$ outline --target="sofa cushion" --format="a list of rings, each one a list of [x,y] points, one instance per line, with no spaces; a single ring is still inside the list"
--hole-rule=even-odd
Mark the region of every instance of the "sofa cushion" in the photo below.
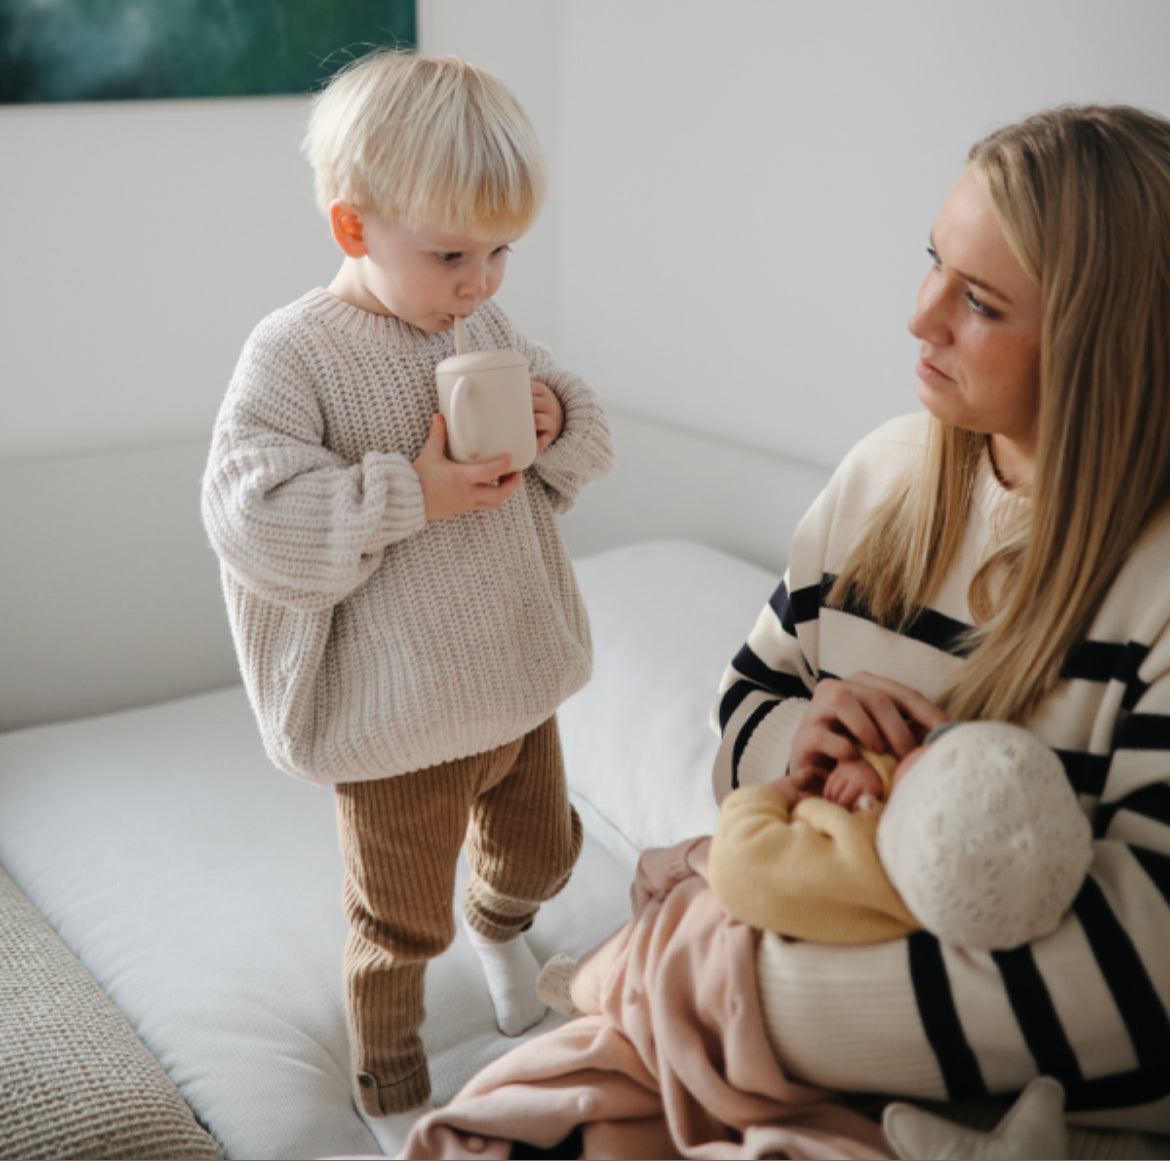
[[[0,868],[0,1094],[0,1156],[7,1158],[223,1158],[219,1145],[198,1123],[173,1083],[112,1002],[5,872]]]
[[[641,851],[713,831],[719,817],[711,779],[718,740],[709,719],[723,672],[742,645],[779,578],[764,569],[709,547],[685,541],[654,541],[605,551],[573,562],[589,614],[594,645],[594,673],[588,685],[564,704],[559,713],[569,785],[589,832],[632,870]]]

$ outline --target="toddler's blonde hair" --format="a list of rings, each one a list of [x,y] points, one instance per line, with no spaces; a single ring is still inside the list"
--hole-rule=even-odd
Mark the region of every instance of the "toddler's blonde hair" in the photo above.
[[[317,203],[327,216],[335,200],[399,224],[468,231],[488,237],[519,236],[528,229],[543,203],[547,180],[544,156],[529,119],[507,88],[491,74],[454,56],[426,57],[395,50],[375,50],[341,69],[314,99],[303,150],[314,170]]]

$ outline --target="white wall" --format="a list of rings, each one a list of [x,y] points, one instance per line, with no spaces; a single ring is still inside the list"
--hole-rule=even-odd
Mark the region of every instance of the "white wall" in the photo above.
[[[310,170],[298,153],[309,106],[306,98],[98,103],[80,105],[0,106],[0,246],[5,276],[0,282],[0,461],[166,440],[208,432],[244,338],[264,313],[331,279],[340,259],[313,202]],[[471,41],[454,37],[460,49],[507,74],[553,152],[558,134],[551,100],[556,62],[555,5],[486,3],[461,24]],[[554,338],[555,207],[519,247],[503,299],[536,338]],[[420,13],[425,31],[428,13],[444,6],[425,2]]]
[[[863,433],[885,417],[917,407],[913,341],[905,328],[925,265],[929,228],[972,142],[992,128],[1046,105],[1070,101],[1127,101],[1170,114],[1170,4],[1157,0],[985,0],[976,5],[917,0],[791,2],[770,0],[568,0],[560,5],[560,352],[615,403],[734,439],[831,464]]]
[[[105,447],[207,431],[247,331],[265,313],[332,275],[335,264],[298,150],[304,104],[300,99],[267,98],[249,101],[127,102],[103,104],[0,107],[0,151],[6,176],[0,194],[0,249],[6,269],[0,288],[0,381],[5,402],[0,427],[0,457],[24,457],[55,450]]]
[[[460,52],[501,74],[530,110],[553,164],[553,194],[545,216],[516,250],[501,298],[526,328],[592,381],[608,403],[745,443],[832,463],[853,439],[886,415],[914,407],[913,343],[905,333],[931,222],[973,139],[998,123],[1059,100],[1126,100],[1170,113],[1170,5],[1161,0],[985,0],[979,5],[940,4],[933,0],[822,0],[421,0],[423,49]],[[302,98],[0,108],[0,247],[6,274],[0,292],[0,459],[207,432],[243,338],[262,313],[331,278],[337,258],[312,202],[308,171],[297,151],[307,107]]]

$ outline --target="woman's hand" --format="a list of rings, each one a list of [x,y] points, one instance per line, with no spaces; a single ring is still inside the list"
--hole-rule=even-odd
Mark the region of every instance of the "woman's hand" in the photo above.
[[[826,773],[838,763],[857,758],[862,747],[877,753],[890,752],[901,758],[919,745],[927,732],[948,720],[947,715],[919,692],[895,680],[861,672],[844,679],[825,678],[818,682],[807,710],[793,737],[788,772],[800,778]]]

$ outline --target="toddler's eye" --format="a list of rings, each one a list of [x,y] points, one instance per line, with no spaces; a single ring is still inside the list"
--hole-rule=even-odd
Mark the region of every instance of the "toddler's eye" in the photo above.
[[[510,244],[504,244],[497,248],[492,253],[493,257],[501,256],[511,252],[511,248]]]
[[[463,252],[440,252],[436,255],[440,261],[445,264],[450,264],[458,261],[464,257]]]

